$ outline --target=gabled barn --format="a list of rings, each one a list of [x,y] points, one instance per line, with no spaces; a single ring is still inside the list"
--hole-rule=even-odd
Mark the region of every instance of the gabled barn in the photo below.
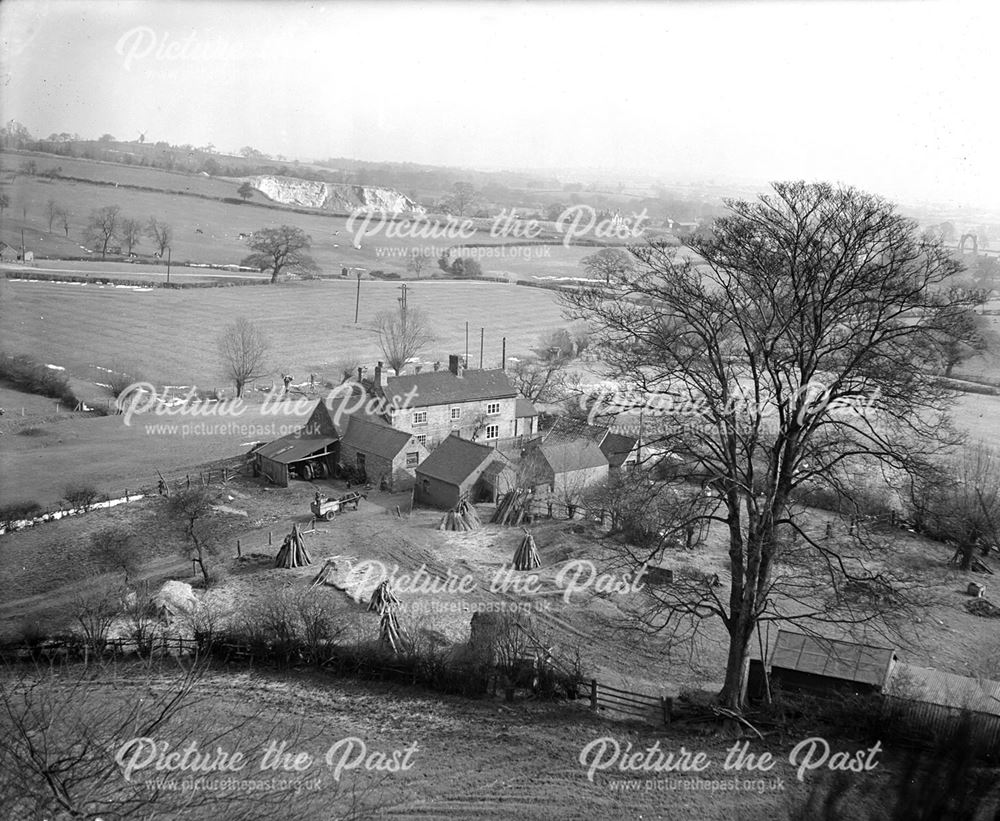
[[[255,475],[263,476],[278,486],[287,487],[292,476],[308,480],[315,478],[326,478],[336,471],[338,454],[335,446],[341,437],[326,405],[319,401],[303,428],[257,448],[253,453]]]
[[[420,503],[446,509],[454,508],[462,499],[472,502],[483,501],[495,501],[498,494],[510,489],[514,483],[514,473],[505,457],[494,448],[463,439],[454,434],[447,437],[416,470],[416,484],[415,497]]]
[[[395,429],[378,419],[357,414],[348,416],[346,429],[340,442],[340,462],[345,465],[352,465],[367,476],[368,480],[379,486],[384,477],[390,491],[408,490],[414,486],[416,468],[428,457],[428,451],[415,435]]]
[[[522,473],[527,485],[543,493],[547,492],[565,495],[576,495],[607,480],[609,473],[609,461],[596,442],[589,438],[550,440],[530,444],[522,457]]]

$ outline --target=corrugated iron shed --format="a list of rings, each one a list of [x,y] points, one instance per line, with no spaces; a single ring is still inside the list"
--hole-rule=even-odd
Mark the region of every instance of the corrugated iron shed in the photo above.
[[[896,667],[885,690],[886,694],[900,698],[1000,716],[1000,682],[961,676],[937,670],[900,663]]]

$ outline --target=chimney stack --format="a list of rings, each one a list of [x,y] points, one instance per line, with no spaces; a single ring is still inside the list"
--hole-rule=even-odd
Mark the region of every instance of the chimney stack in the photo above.
[[[363,380],[363,367],[359,366],[357,370],[358,378],[357,380],[360,384]]]
[[[464,367],[464,363],[458,355],[449,355],[449,369],[456,377],[461,378],[463,375]]]
[[[384,365],[382,361],[378,361],[375,368],[374,375],[374,382],[375,386],[384,388],[386,385],[387,376],[384,369]]]

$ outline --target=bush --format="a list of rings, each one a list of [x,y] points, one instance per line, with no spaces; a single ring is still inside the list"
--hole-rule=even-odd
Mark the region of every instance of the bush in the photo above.
[[[133,384],[137,382],[143,381],[143,376],[135,365],[131,363],[114,363],[111,368],[107,376],[108,382],[108,389],[113,398],[117,399],[123,393]]]
[[[64,493],[64,499],[74,508],[81,508],[85,511],[89,509],[100,498],[100,494],[98,490],[92,486],[85,484],[75,484],[66,486]]]
[[[36,501],[12,503],[0,507],[0,523],[2,523],[6,531],[10,531],[15,522],[32,518],[38,515],[41,511],[41,506]]]
[[[26,355],[11,355],[0,353],[0,377],[22,391],[58,399],[71,407],[76,407],[79,403],[72,391],[67,378],[63,373],[52,369]]]

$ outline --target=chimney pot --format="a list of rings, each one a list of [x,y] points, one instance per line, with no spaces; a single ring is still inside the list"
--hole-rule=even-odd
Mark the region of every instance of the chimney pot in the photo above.
[[[449,355],[449,369],[456,377],[461,378],[463,375],[464,367],[464,363],[458,355]]]

